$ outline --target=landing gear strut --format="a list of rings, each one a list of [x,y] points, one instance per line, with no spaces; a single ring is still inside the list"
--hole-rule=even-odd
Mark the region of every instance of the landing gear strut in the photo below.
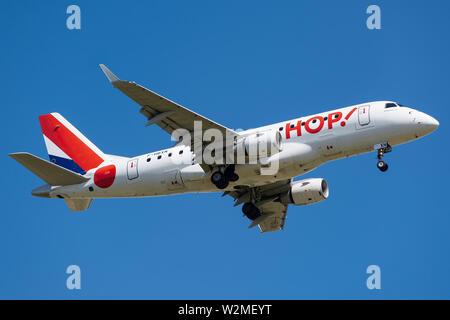
[[[234,182],[238,180],[239,176],[234,172],[235,170],[235,166],[233,165],[229,165],[224,169],[220,169],[212,174],[211,178],[211,182],[219,189],[224,189],[228,187],[229,183],[230,182]]]
[[[381,143],[374,146],[374,147],[377,151],[378,152],[377,157],[378,158],[377,167],[380,171],[385,172],[388,168],[388,164],[384,161],[382,159],[385,153],[391,152],[392,151],[392,147],[386,142],[385,143]]]

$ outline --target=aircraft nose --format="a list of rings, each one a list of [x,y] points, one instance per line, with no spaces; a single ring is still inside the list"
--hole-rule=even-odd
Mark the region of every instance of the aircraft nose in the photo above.
[[[425,114],[424,115],[423,119],[421,119],[422,125],[431,132],[437,129],[439,125],[439,123],[436,119],[429,115]]]
[[[429,115],[422,112],[419,112],[419,113],[416,119],[416,123],[420,126],[421,130],[424,134],[427,134],[432,132],[438,128],[439,124],[439,123],[436,119]]]

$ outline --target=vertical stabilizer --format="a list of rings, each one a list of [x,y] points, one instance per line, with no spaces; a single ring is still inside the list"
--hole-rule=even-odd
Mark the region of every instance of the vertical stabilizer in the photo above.
[[[39,117],[40,123],[48,153],[51,162],[55,163],[62,167],[80,174],[84,174],[90,169],[98,167],[105,159],[105,154],[72,125],[62,116],[58,113],[45,114]]]

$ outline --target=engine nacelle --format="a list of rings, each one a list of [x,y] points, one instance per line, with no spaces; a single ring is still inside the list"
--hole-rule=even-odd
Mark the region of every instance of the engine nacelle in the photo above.
[[[266,131],[260,132],[245,137],[243,141],[245,149],[245,154],[250,158],[254,159],[258,158],[259,159],[268,157],[281,151],[282,147],[282,138],[281,133],[277,130],[270,130]]]
[[[294,182],[291,187],[289,191],[287,201],[296,205],[304,205],[319,202],[324,200],[328,198],[329,193],[328,184],[324,179],[320,178],[311,178],[313,179],[308,179]]]

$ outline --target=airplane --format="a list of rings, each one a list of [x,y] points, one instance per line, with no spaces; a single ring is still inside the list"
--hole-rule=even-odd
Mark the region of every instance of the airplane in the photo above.
[[[392,147],[423,137],[437,129],[439,122],[427,114],[392,101],[378,101],[359,104],[243,131],[233,130],[206,118],[133,82],[121,80],[101,63],[100,67],[112,85],[140,105],[140,111],[147,119],[147,125],[156,125],[171,135],[176,141],[175,145],[166,149],[132,157],[125,157],[105,154],[62,116],[58,112],[38,116],[50,162],[26,152],[8,154],[14,159],[43,180],[46,184],[31,191],[33,196],[64,199],[71,211],[82,211],[89,208],[94,198],[152,197],[185,193],[222,192],[235,200],[235,206],[242,205],[242,212],[251,222],[249,229],[259,225],[261,233],[284,229],[288,205],[306,205],[326,200],[329,195],[329,186],[324,178],[315,178],[293,181],[294,177],[300,176],[330,161],[373,151],[378,156],[377,167],[382,173],[388,169],[388,165],[383,159],[384,155],[392,151]],[[226,136],[226,141],[213,140],[211,136]]]

